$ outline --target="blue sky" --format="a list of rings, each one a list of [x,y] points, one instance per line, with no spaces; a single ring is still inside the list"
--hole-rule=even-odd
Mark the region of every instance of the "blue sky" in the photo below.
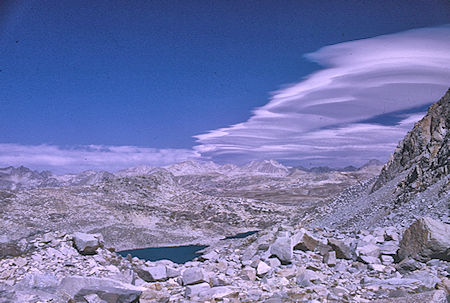
[[[437,1],[100,1],[31,1],[1,1],[0,10],[0,166],[25,164],[34,168],[55,170],[112,169],[140,164],[161,165],[186,159],[209,159],[220,162],[245,162],[253,159],[274,158],[289,164],[315,165],[330,164],[358,164],[370,157],[385,159],[409,126],[399,127],[401,121],[421,112],[443,92],[448,76],[447,69],[427,80],[414,81],[418,86],[425,85],[419,100],[368,114],[352,104],[352,119],[339,116],[341,108],[327,105],[319,108],[320,115],[342,117],[332,123],[318,125],[316,129],[301,127],[302,118],[284,117],[257,125],[256,129],[271,129],[292,118],[289,128],[300,125],[295,131],[304,135],[316,134],[310,138],[292,136],[290,131],[273,132],[269,139],[260,137],[253,131],[236,135],[236,125],[252,131],[259,109],[267,110],[284,89],[288,90],[325,68],[333,61],[335,48],[317,51],[330,45],[425,27],[437,27],[450,22],[450,4],[447,0]],[[362,125],[381,125],[396,128],[387,142],[377,142],[380,149],[364,158],[348,152],[320,154],[310,140],[327,139],[326,129],[342,129],[359,120]],[[427,36],[442,41],[449,32],[444,30],[413,35],[416,40]],[[298,112],[300,108],[283,105],[275,113]],[[388,89],[392,94],[405,97],[404,91],[396,86]],[[390,75],[406,71],[400,66],[384,72]],[[299,145],[307,145],[297,149],[288,138],[298,138]],[[332,64],[344,66],[348,63],[341,53],[342,62]],[[348,48],[365,49],[361,43]],[[312,108],[305,108],[302,114],[311,113]],[[442,42],[435,47],[446,47]],[[305,101],[296,98],[298,104]],[[283,152],[289,144],[289,152]]]

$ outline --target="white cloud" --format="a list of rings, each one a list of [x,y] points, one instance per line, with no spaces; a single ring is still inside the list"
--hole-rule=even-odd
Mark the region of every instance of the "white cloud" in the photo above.
[[[57,173],[79,172],[88,169],[113,171],[121,169],[144,164],[154,166],[162,166],[191,159],[195,159],[199,156],[197,152],[186,149],[160,149],[131,146],[111,146],[93,145],[65,148],[53,145],[31,145],[9,144],[0,144],[0,167],[9,166],[18,166],[22,165],[31,168],[41,170],[50,170]]]
[[[436,102],[450,86],[450,26],[420,29],[324,47],[305,57],[320,64],[326,68],[312,74],[303,81],[275,92],[270,101],[265,106],[255,109],[248,121],[196,136],[199,145],[193,148],[205,157],[224,162],[234,161],[243,162],[255,159],[264,159],[271,158],[288,161],[298,161],[303,164],[340,166],[350,164],[361,164],[372,157],[385,161],[399,141],[412,126],[423,114],[400,114],[404,111]],[[385,114],[397,114],[398,122],[392,125],[385,125],[361,122]]]

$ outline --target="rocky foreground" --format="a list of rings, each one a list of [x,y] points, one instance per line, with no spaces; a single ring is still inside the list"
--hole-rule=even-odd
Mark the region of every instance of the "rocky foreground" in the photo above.
[[[450,289],[450,225],[428,218],[421,218],[401,233],[395,228],[377,228],[371,231],[362,230],[351,236],[346,236],[335,231],[319,229],[308,231],[303,228],[279,225],[246,238],[221,241],[208,248],[204,254],[196,260],[182,264],[176,264],[168,260],[150,262],[129,256],[125,258],[104,247],[102,235],[77,233],[70,235],[54,232],[0,246],[0,302],[123,302],[312,302],[446,302]]]

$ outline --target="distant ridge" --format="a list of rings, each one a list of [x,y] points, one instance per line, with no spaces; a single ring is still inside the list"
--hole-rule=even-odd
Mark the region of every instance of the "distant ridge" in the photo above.
[[[288,167],[275,160],[265,160],[253,161],[242,166],[231,164],[220,165],[210,161],[196,161],[190,160],[162,167],[157,167],[145,165],[141,165],[125,169],[112,173],[105,171],[100,171],[88,170],[77,174],[73,173],[62,175],[56,175],[49,171],[44,171],[40,172],[21,166],[16,168],[11,166],[10,167],[0,168],[0,189],[20,189],[42,187],[52,187],[75,186],[91,185],[100,182],[116,178],[142,176],[152,175],[162,170],[170,173],[174,176],[205,175],[222,175],[230,177],[236,176],[262,176],[280,178],[290,176],[298,171],[313,173],[324,174],[334,172],[356,172],[368,168],[373,168],[377,171],[381,165],[378,160],[371,160],[359,168],[352,166],[348,166],[343,168],[315,167],[308,169],[301,167]]]
[[[316,167],[306,168],[302,166],[297,166],[293,168],[307,172],[319,173],[338,172],[349,172],[356,171],[369,167],[378,166],[382,166],[383,164],[382,162],[376,159],[372,159],[358,168],[352,165],[341,168],[333,168],[326,166],[320,166]]]
[[[261,161],[253,161],[246,165],[242,167],[242,170],[250,172],[268,174],[280,176],[284,176],[288,174],[289,173],[289,169],[285,166],[275,160],[265,160]]]
[[[49,171],[44,171],[40,172],[21,166],[16,168],[11,166],[4,168],[0,168],[0,189],[8,189],[12,190],[21,189],[25,189],[43,187],[53,187],[74,186],[89,185],[114,178],[114,174],[104,171],[98,171],[88,170],[78,174],[55,175]]]
[[[129,176],[134,176],[151,174],[155,169],[156,168],[151,166],[145,165],[139,165],[141,166],[131,167],[126,169],[120,170],[115,173],[115,175],[120,176],[124,176],[122,177]]]

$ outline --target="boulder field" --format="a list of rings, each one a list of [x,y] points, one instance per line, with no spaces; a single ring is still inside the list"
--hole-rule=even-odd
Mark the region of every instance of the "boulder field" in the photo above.
[[[9,243],[2,243],[0,247],[0,302],[106,302],[110,303],[155,302],[366,302],[446,302],[450,290],[449,225],[426,217],[419,219],[403,231],[390,227],[361,230],[351,236],[327,229],[316,229],[308,230],[299,226],[278,225],[245,238],[220,241],[204,250],[204,254],[193,261],[178,265],[169,260],[147,261],[130,256],[122,257],[111,248],[106,248],[101,235],[80,233],[68,234],[51,232]]]

